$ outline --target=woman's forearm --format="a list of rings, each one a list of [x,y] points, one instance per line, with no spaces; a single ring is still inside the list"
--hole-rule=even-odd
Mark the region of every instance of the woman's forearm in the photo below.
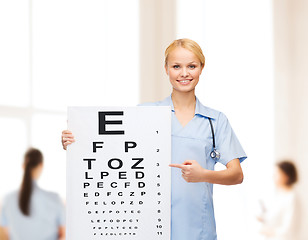
[[[65,227],[64,226],[60,226],[58,231],[59,235],[59,240],[65,240]]]
[[[227,164],[227,169],[218,171],[209,170],[205,169],[203,170],[203,174],[202,181],[205,182],[214,183],[212,184],[232,185],[239,184],[243,182],[243,173],[238,159],[234,159]]]
[[[3,240],[9,240],[9,238],[8,229],[4,227],[1,227],[0,225],[0,239]]]
[[[241,168],[239,159],[233,159],[226,165],[227,169],[219,171],[215,171],[202,168],[200,164],[195,160],[187,160],[182,164],[171,164],[168,166],[178,168],[182,170],[182,176],[186,182],[207,182],[215,184],[230,185],[238,184],[242,183],[243,179],[243,173]]]

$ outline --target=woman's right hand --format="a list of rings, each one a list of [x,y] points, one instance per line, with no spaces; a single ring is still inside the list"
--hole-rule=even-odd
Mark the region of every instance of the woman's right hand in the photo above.
[[[68,145],[74,142],[75,142],[74,136],[73,135],[71,131],[67,130],[63,130],[62,133],[61,137],[63,149],[66,150]]]

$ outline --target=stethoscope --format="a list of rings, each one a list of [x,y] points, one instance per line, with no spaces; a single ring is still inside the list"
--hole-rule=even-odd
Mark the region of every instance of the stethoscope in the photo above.
[[[215,137],[213,126],[211,118],[208,118],[210,124],[212,136],[213,145],[213,149],[210,154],[211,158],[215,160],[219,160],[220,158],[220,153],[216,150]]]

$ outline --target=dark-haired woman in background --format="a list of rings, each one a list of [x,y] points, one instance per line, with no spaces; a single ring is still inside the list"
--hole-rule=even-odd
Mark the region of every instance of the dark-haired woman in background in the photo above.
[[[65,235],[65,228],[64,207],[58,195],[54,193],[46,191],[38,187],[37,182],[41,174],[43,167],[43,155],[39,150],[31,148],[26,152],[24,160],[24,174],[20,190],[10,194],[5,198],[2,210],[1,209],[0,225],[5,231],[6,238],[10,240],[55,240],[64,239]]]
[[[274,198],[272,199],[272,203],[264,207],[262,215],[257,218],[262,224],[261,230],[261,234],[265,236],[269,240],[293,240],[297,239],[296,236],[296,204],[296,200],[294,188],[296,182],[298,178],[296,168],[294,164],[290,161],[282,161],[277,163],[276,168],[274,182],[275,180],[276,192]]]

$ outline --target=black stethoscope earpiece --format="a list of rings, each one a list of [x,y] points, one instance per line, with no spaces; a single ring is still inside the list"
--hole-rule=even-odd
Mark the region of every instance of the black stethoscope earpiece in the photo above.
[[[211,153],[210,154],[211,158],[215,160],[219,160],[220,158],[220,153],[216,150],[215,137],[213,126],[212,122],[210,118],[208,118],[211,128],[213,143],[213,149]]]

